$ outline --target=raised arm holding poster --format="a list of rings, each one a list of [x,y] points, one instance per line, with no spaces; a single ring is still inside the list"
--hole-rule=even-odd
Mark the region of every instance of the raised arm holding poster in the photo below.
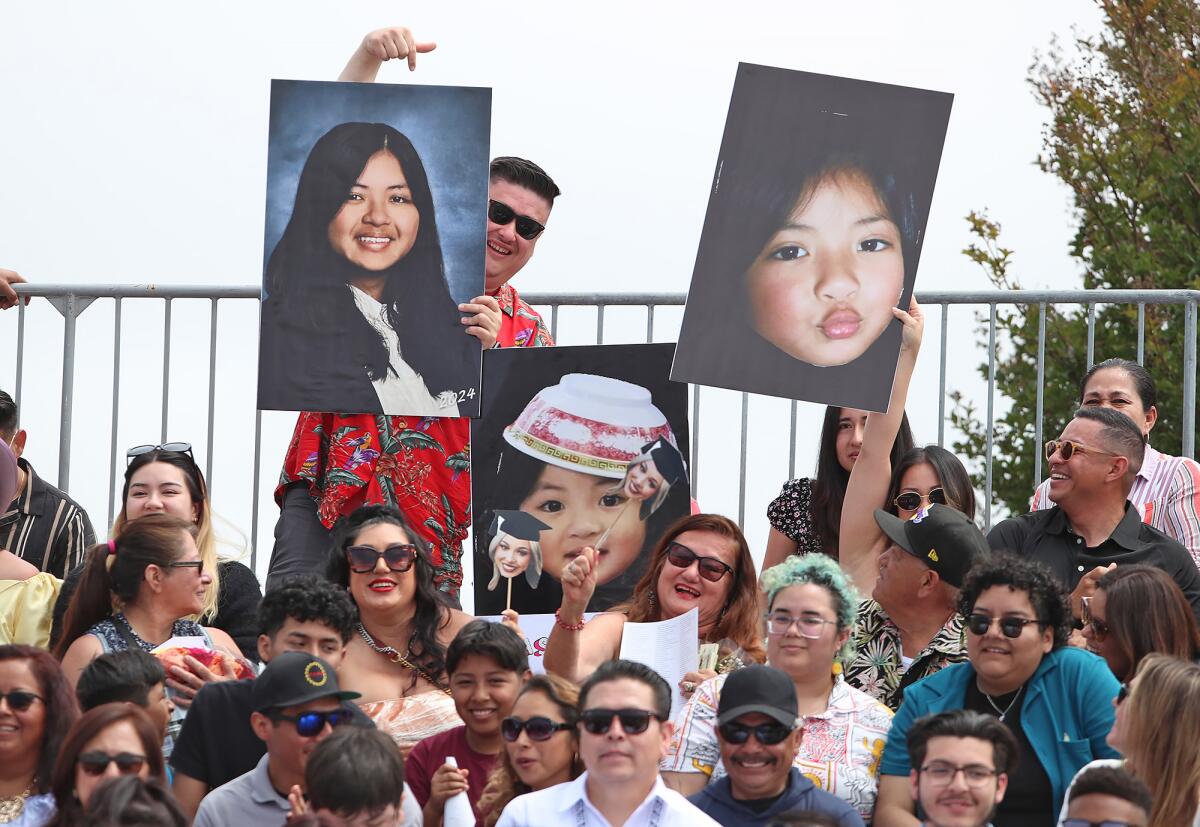
[[[737,74],[671,376],[677,380],[861,409],[886,410],[900,345],[900,324],[893,318],[892,307],[908,308],[953,97],[949,94],[741,63]]]

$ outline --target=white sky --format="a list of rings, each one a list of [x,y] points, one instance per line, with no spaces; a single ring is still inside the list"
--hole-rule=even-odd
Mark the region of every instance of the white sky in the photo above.
[[[984,207],[1004,225],[1003,243],[1016,250],[1015,270],[1025,287],[1078,287],[1080,270],[1066,252],[1073,228],[1067,191],[1033,165],[1045,116],[1026,83],[1028,66],[1054,35],[1096,31],[1100,15],[1090,2],[915,2],[698,4],[693,2],[516,3],[325,3],[272,0],[194,4],[6,3],[0,10],[0,264],[39,282],[254,284],[261,276],[269,79],[334,79],[365,31],[399,23],[440,44],[411,75],[398,64],[385,65],[381,81],[494,87],[492,153],[534,158],[564,189],[535,257],[514,283],[523,291],[686,291],[737,61],[745,61],[952,92],[956,95],[917,284],[919,290],[988,288],[984,275],[959,253],[969,240],[963,215]],[[257,308],[248,301],[221,304],[214,493],[217,511],[249,532]],[[106,521],[112,394],[112,301],[99,300],[80,318],[70,487],[103,534]],[[161,302],[125,302],[118,448],[159,440],[163,367]],[[62,328],[58,314],[41,300],[28,309],[22,423],[31,433],[27,456],[51,482],[57,470]],[[207,302],[175,302],[168,438],[191,441],[204,464],[209,335]],[[756,554],[766,541],[765,508],[787,476],[787,402],[756,397],[752,402],[746,529]],[[700,499],[704,508],[736,515],[737,394],[706,389],[701,424]],[[264,570],[277,511],[269,498],[295,416],[264,414],[259,567]],[[908,408],[920,441],[936,441],[938,321],[934,313]],[[951,314],[950,385],[964,388],[983,407],[972,312],[964,309]],[[797,473],[812,472],[821,409],[801,404]],[[15,381],[16,312],[0,316],[0,386],[11,391]],[[593,313],[563,311],[560,342],[594,342]],[[609,310],[609,341],[633,341],[644,334],[644,315]],[[656,339],[672,339],[679,314],[661,312]]]

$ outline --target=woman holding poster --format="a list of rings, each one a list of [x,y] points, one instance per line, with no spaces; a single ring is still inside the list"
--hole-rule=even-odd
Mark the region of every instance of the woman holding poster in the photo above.
[[[476,395],[479,342],[463,334],[461,316],[447,286],[433,201],[423,163],[409,139],[396,129],[381,123],[340,123],[315,143],[300,175],[292,216],[267,265],[262,306],[259,407],[433,416],[458,416],[458,404]]]

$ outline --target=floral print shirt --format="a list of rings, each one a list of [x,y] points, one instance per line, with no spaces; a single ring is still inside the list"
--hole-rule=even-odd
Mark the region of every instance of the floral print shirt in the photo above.
[[[306,481],[323,525],[331,529],[338,518],[365,504],[387,503],[398,508],[431,548],[435,569],[435,585],[455,597],[462,586],[461,545],[470,524],[470,419],[463,417],[425,417],[302,412],[299,416],[274,495],[280,504],[287,485]],[[495,296],[503,311],[497,347],[522,347],[554,345],[542,318],[506,283]]]
[[[892,711],[864,693],[852,687],[839,675],[835,680],[826,712],[816,715],[802,715],[800,719],[804,732],[794,764],[815,786],[849,803],[869,824],[877,795],[879,762],[891,725]],[[675,728],[666,758],[659,764],[662,772],[701,772],[715,780],[725,775],[716,732],[716,719],[721,689],[728,675],[719,675],[700,684],[675,720]]]
[[[937,634],[917,655],[905,670],[902,658],[902,642],[899,628],[893,623],[879,604],[867,599],[860,604],[854,629],[850,641],[854,654],[844,670],[847,682],[880,701],[894,711],[898,710],[903,698],[903,689],[951,664],[967,660],[963,618],[955,611]]]
[[[784,485],[781,494],[769,505],[767,513],[771,526],[789,538],[797,544],[797,554],[819,553],[823,550],[822,541],[813,522],[811,508],[814,481],[807,478],[792,479]]]

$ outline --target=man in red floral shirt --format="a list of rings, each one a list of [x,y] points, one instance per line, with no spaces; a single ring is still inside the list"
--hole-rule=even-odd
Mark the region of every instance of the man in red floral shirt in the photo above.
[[[267,582],[268,590],[286,574],[323,571],[330,544],[330,532],[338,518],[365,504],[384,503],[395,505],[432,548],[437,588],[456,598],[462,584],[461,545],[470,523],[470,464],[469,419],[301,412],[286,456],[275,497],[281,508]],[[486,248],[486,294],[460,306],[468,332],[480,339],[485,347],[528,347],[554,345],[541,316],[523,301],[508,281],[530,260],[560,189],[538,165],[516,157],[499,157],[491,163]]]

